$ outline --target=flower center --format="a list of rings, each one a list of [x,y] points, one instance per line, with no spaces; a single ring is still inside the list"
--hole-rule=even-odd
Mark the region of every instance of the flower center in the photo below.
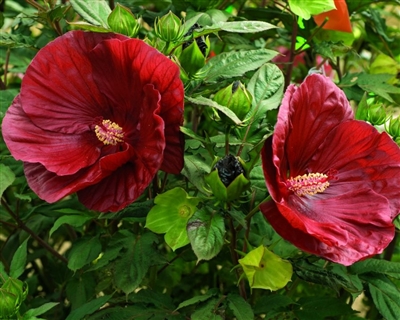
[[[116,123],[109,120],[103,120],[100,124],[95,126],[95,132],[98,139],[106,145],[116,145],[121,142],[123,142],[124,133],[121,127],[117,124]]]
[[[310,174],[305,174],[301,176],[298,176],[294,178],[290,178],[286,181],[286,185],[289,190],[293,191],[296,195],[300,196],[309,195],[313,195],[324,192],[328,188],[329,184],[328,179],[328,175],[319,173],[308,173]]]

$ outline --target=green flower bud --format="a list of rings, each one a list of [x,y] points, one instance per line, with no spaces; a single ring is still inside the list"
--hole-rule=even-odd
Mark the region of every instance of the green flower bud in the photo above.
[[[241,159],[229,154],[223,158],[216,161],[215,165],[213,167],[213,171],[205,177],[205,181],[208,183],[215,197],[219,200],[225,202],[230,202],[239,198],[242,193],[250,187],[250,181],[247,179],[247,175],[244,169],[244,164]]]
[[[13,316],[15,316],[19,309],[18,301],[19,299],[16,295],[3,289],[4,288],[0,288],[0,319],[12,319]]]
[[[156,19],[154,29],[155,34],[161,39],[167,42],[172,42],[177,41],[182,38],[184,29],[182,28],[182,24],[180,19],[173,13],[171,11],[166,15],[165,15],[159,19]]]
[[[183,49],[179,57],[179,60],[181,65],[185,71],[189,76],[189,77],[194,75],[201,68],[205,65],[206,59],[198,45],[197,41],[192,41],[191,44]]]
[[[389,122],[389,125],[387,131],[391,136],[395,139],[400,137],[400,117],[395,117],[397,118],[391,118]]]
[[[130,9],[124,6],[117,4],[113,11],[110,14],[107,21],[109,25],[113,32],[119,33],[125,35],[129,37],[134,37],[138,34],[140,26],[139,24],[133,15]]]
[[[224,89],[217,92],[214,97],[213,100],[219,104],[228,108],[233,111],[240,120],[243,120],[247,114],[250,110],[252,102],[252,97],[250,93],[246,89],[244,85],[240,81],[236,81]]]
[[[17,279],[9,277],[4,283],[1,288],[6,291],[13,294],[17,297],[17,304],[19,305],[24,301],[26,297],[28,292],[27,287],[24,282],[21,281]]]
[[[386,112],[382,105],[383,104],[373,104],[368,107],[367,116],[367,121],[374,125],[381,125],[385,123],[387,118]]]

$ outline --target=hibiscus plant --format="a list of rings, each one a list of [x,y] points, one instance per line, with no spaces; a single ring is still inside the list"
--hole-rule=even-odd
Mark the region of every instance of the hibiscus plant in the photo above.
[[[400,319],[400,0],[355,0],[193,0],[134,1],[130,0],[1,0],[0,5],[0,128],[0,319],[112,319],[241,319],[393,319]]]

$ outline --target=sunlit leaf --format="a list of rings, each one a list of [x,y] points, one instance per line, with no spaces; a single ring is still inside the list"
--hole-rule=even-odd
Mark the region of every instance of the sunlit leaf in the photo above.
[[[316,15],[331,10],[336,9],[336,7],[333,0],[317,0],[309,1],[305,4],[305,0],[289,0],[289,5],[291,10],[297,15],[301,17],[306,20],[310,19],[311,15]]]

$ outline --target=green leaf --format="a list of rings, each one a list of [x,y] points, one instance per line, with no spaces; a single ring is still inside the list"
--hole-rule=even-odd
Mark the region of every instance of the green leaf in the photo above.
[[[157,242],[157,237],[152,233],[145,233],[142,235],[137,237],[127,250],[127,252],[122,255],[122,258],[116,261],[114,269],[114,277],[115,285],[126,294],[133,292],[140,285],[152,263],[152,257],[155,251],[153,244]]]
[[[88,301],[95,296],[96,292],[95,293],[95,289],[97,282],[94,272],[86,272],[82,273],[75,273],[72,277],[68,278],[66,286],[66,294],[67,298],[71,304],[71,310],[74,310],[85,304]]]
[[[357,80],[357,84],[365,91],[374,93],[386,99],[391,102],[393,102],[393,100],[389,94],[390,93],[396,94],[400,94],[400,88],[394,86],[386,82],[391,79],[393,76],[389,74],[370,74],[362,73],[357,75],[358,79]]]
[[[9,34],[4,32],[0,32],[0,46],[5,46],[15,48],[23,48],[25,47],[30,48],[35,47],[33,38],[28,36],[26,36],[19,34]]]
[[[3,165],[5,164],[0,163],[0,199],[2,196],[4,191],[10,186],[11,186],[15,179],[15,175],[11,169],[7,166]]]
[[[289,0],[289,5],[292,12],[306,20],[310,19],[312,15],[316,15],[331,10],[336,9],[336,7],[333,0],[315,0],[309,1],[305,4],[305,0]]]
[[[201,192],[208,195],[209,193],[207,190],[206,184],[204,180],[204,176],[209,173],[211,169],[210,164],[205,161],[201,156],[197,155],[185,155],[184,160],[184,167],[182,171],[182,174]]]
[[[335,318],[339,318],[356,313],[356,311],[352,309],[350,305],[343,301],[335,297],[305,297],[301,298],[297,301],[293,311],[296,319],[303,320],[322,320]]]
[[[101,243],[99,239],[99,235],[92,237],[90,236],[86,236],[80,239],[73,243],[72,247],[69,253],[68,262],[68,268],[73,271],[75,271],[83,267],[91,262],[96,259],[99,255],[102,249]]]
[[[253,97],[252,108],[246,118],[252,118],[253,121],[257,120],[261,118],[265,118],[265,115],[268,110],[276,109],[280,104],[283,96],[284,82],[284,77],[282,71],[274,64],[267,63],[262,66],[251,78],[247,87]]]
[[[70,2],[75,11],[90,23],[95,25],[99,25],[106,28],[108,27],[107,20],[108,17],[111,12],[111,10],[106,0],[101,0],[90,1],[84,0],[70,0]]]
[[[266,319],[276,318],[278,319],[277,315],[284,312],[290,308],[289,306],[295,304],[295,301],[291,298],[285,295],[274,294],[269,296],[264,295],[257,301],[254,307],[254,314],[266,314]]]
[[[90,31],[102,33],[106,33],[112,31],[107,27],[100,26],[94,25],[83,21],[80,21],[76,22],[69,22],[67,23],[77,29],[85,30]]]
[[[222,320],[222,317],[214,313],[217,311],[215,307],[218,303],[218,299],[217,298],[213,298],[202,304],[196,307],[196,309],[192,314],[190,319],[193,320]]]
[[[222,112],[223,113],[231,120],[237,125],[240,125],[242,122],[236,115],[233,111],[226,107],[218,104],[218,103],[210,99],[200,96],[194,98],[188,97],[187,96],[187,100],[192,103],[198,105],[208,106],[216,109]]]
[[[157,196],[155,199],[155,205],[148,214],[145,227],[156,233],[165,233],[165,240],[170,247],[175,250],[189,243],[189,240],[187,236],[186,226],[189,219],[193,215],[200,200],[199,198],[189,197],[185,190],[177,187]]]
[[[2,280],[7,280],[9,277],[5,270],[4,264],[1,261],[0,264],[0,284],[2,284]]]
[[[397,319],[400,314],[400,292],[398,287],[385,276],[381,275],[373,275],[375,276],[367,277],[363,276],[363,279],[367,281],[369,290],[373,301],[375,305],[381,314],[385,319]]]
[[[180,309],[191,305],[196,304],[200,302],[203,302],[215,296],[215,293],[211,291],[210,291],[206,293],[206,294],[193,297],[180,303],[176,309],[174,310],[176,311]]]
[[[187,232],[192,248],[198,259],[198,261],[203,260],[209,260],[216,256],[221,250],[224,243],[225,227],[224,220],[221,214],[215,211],[211,212],[205,207],[204,207],[196,212],[187,224]]]
[[[73,227],[79,227],[83,226],[86,222],[91,220],[93,218],[89,216],[73,215],[68,215],[66,216],[62,216],[56,220],[54,224],[49,233],[50,238],[54,232],[59,229],[60,225],[67,224]]]
[[[360,280],[357,275],[352,275],[347,272],[345,266],[335,265],[332,267],[326,269],[322,269],[321,267],[311,264],[305,261],[300,262],[295,265],[295,271],[298,276],[303,279],[307,281],[313,282],[319,284],[326,285],[330,287],[337,292],[342,288],[343,288],[350,292],[355,293],[360,293],[362,290],[362,284]]]
[[[90,315],[96,311],[106,303],[113,296],[109,295],[105,295],[90,301],[78,308],[74,310],[70,313],[66,319],[67,320],[83,320],[86,315]]]
[[[47,302],[49,303],[46,303],[37,308],[31,309],[30,309],[23,315],[23,319],[29,320],[32,319],[32,318],[43,314],[54,307],[55,306],[59,304],[57,301],[57,303],[51,302]]]
[[[4,117],[5,113],[18,93],[19,93],[19,90],[17,89],[9,89],[5,90],[2,90],[0,96],[0,124],[1,122],[1,121]],[[2,169],[0,167],[0,174]]]
[[[114,9],[111,13],[108,18],[108,24],[112,30],[112,31],[131,37],[135,36],[137,34],[139,27],[138,23],[130,10],[124,6],[123,6],[118,3],[117,4]]]
[[[245,320],[254,319],[254,314],[252,309],[250,305],[240,296],[236,294],[228,294],[227,298],[228,302],[228,306],[232,311],[237,320]]]
[[[24,242],[19,246],[14,255],[11,262],[9,275],[13,278],[19,278],[22,274],[24,272],[27,258],[27,243],[29,239],[29,238],[30,237],[26,238]]]
[[[272,24],[262,21],[235,21],[233,22],[221,22],[214,24],[210,26],[205,26],[202,31],[198,32],[194,32],[195,36],[205,35],[217,32],[222,30],[223,31],[238,33],[251,33],[260,32],[272,29],[278,27]]]
[[[371,273],[384,274],[397,279],[400,279],[400,262],[389,261],[385,260],[373,259],[369,259],[362,261],[358,262],[349,267],[349,269],[352,273],[357,274]]]
[[[253,50],[232,52],[224,52],[210,59],[204,67],[198,71],[197,75],[205,74],[203,77],[206,82],[215,82],[221,79],[223,79],[241,76],[247,72],[258,68],[275,57],[278,53],[278,52],[266,49],[257,49]]]

